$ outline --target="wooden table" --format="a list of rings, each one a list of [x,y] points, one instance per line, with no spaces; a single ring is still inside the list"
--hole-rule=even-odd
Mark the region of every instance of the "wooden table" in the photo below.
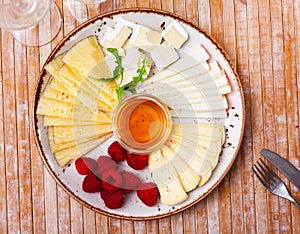
[[[80,17],[87,18],[108,11],[139,6],[162,9],[174,12],[190,20],[204,28],[225,48],[236,67],[242,83],[246,101],[246,123],[243,143],[238,156],[231,170],[220,184],[211,194],[194,206],[181,213],[163,219],[148,221],[126,221],[108,217],[94,212],[78,203],[58,186],[44,167],[33,138],[32,123],[33,89],[38,78],[40,69],[51,50],[65,35],[79,24],[67,9],[66,0],[56,0],[64,15],[63,28],[56,39],[51,44],[38,48],[26,47],[15,41],[8,31],[1,30],[0,39],[1,46],[0,75],[0,144],[0,233],[140,233],[239,233],[243,232],[250,233],[300,233],[300,210],[286,200],[274,196],[267,192],[253,175],[252,168],[253,162],[260,157],[259,150],[265,147],[276,151],[288,159],[300,169],[300,126],[300,0],[294,0],[176,0],[172,1],[154,0],[147,1],[137,0],[109,0],[90,9],[88,16],[82,13]],[[297,195],[297,189],[281,175],[290,188],[293,195]]]

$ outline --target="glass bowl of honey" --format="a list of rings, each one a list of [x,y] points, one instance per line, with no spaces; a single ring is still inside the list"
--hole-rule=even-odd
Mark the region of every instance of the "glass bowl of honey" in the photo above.
[[[114,135],[121,146],[131,153],[135,153],[146,154],[154,151],[160,148],[166,141],[169,137],[172,127],[172,119],[168,107],[159,99],[154,96],[146,94],[135,94],[125,99],[117,105],[113,113],[112,123]]]

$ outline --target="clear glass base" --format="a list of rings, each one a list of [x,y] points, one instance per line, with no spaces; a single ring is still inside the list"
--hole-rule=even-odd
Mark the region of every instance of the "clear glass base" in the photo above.
[[[97,12],[98,10],[98,4],[102,2],[104,2],[107,0],[67,0],[67,3],[68,9],[73,17],[79,22],[81,23],[91,18],[89,14],[90,11]]]
[[[17,30],[11,30],[11,32],[16,40],[23,44],[27,46],[42,46],[47,44],[51,42],[58,34],[60,30],[62,23],[62,18],[61,13],[58,7],[55,2],[52,1],[51,3],[49,12],[46,15],[39,23],[39,24],[29,29]]]

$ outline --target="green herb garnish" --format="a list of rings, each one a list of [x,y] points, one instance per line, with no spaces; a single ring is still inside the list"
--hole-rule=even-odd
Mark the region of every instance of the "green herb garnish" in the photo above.
[[[122,66],[122,57],[118,54],[118,50],[115,48],[107,48],[107,52],[108,51],[113,54],[116,59],[115,63],[117,64],[113,72],[113,77],[109,78],[100,78],[89,76],[89,78],[96,79],[94,80],[105,82],[110,82],[116,80],[120,75],[121,77],[121,79],[119,84],[121,84],[123,80],[123,72],[124,70]]]
[[[142,67],[138,69],[137,70],[138,76],[134,77],[133,76],[133,81],[130,83],[122,86],[117,89],[116,90],[117,96],[119,101],[123,100],[122,99],[122,96],[125,90],[130,92],[134,94],[136,94],[136,87],[139,82],[143,82],[144,81],[143,74],[144,76],[147,72],[146,70],[147,62],[146,58],[145,56],[142,62]]]

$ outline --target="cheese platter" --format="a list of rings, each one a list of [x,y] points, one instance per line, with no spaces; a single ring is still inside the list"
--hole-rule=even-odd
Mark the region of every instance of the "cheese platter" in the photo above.
[[[211,192],[220,182],[229,170],[234,161],[241,143],[244,127],[244,100],[240,82],[232,64],[223,49],[203,29],[176,15],[162,11],[146,9],[131,9],[112,12],[98,16],[84,23],[66,36],[51,53],[44,66],[35,90],[34,122],[35,126],[35,138],[43,160],[49,172],[62,187],[77,200],[94,210],[110,216],[127,219],[148,219],[159,218],[180,212],[197,203]],[[135,93],[156,98],[167,107],[172,123],[168,125],[168,138],[156,149],[140,157],[147,164],[141,169],[136,169],[133,162],[136,155],[120,143],[117,147],[119,155],[114,154],[112,149],[118,139],[114,125],[115,113],[119,105],[131,97],[135,97]],[[78,168],[87,158],[97,164],[97,169],[93,166],[85,177]],[[140,187],[131,188],[134,192],[124,188],[128,174],[140,182]],[[99,173],[99,168],[106,164],[100,164],[108,158],[113,159],[110,177],[107,171]],[[144,201],[147,189],[157,195],[156,201]],[[151,138],[157,127],[157,123],[155,128],[151,125],[150,133],[139,135],[139,139]],[[87,186],[88,179],[98,185],[97,189]],[[148,106],[146,120],[152,121],[149,115],[154,113]],[[120,201],[108,203],[112,197],[111,189],[114,193],[114,198],[118,197]],[[114,178],[110,185],[104,178]],[[145,125],[136,124],[141,130]],[[126,131],[133,133],[133,126]],[[142,117],[134,121],[144,121]]]

